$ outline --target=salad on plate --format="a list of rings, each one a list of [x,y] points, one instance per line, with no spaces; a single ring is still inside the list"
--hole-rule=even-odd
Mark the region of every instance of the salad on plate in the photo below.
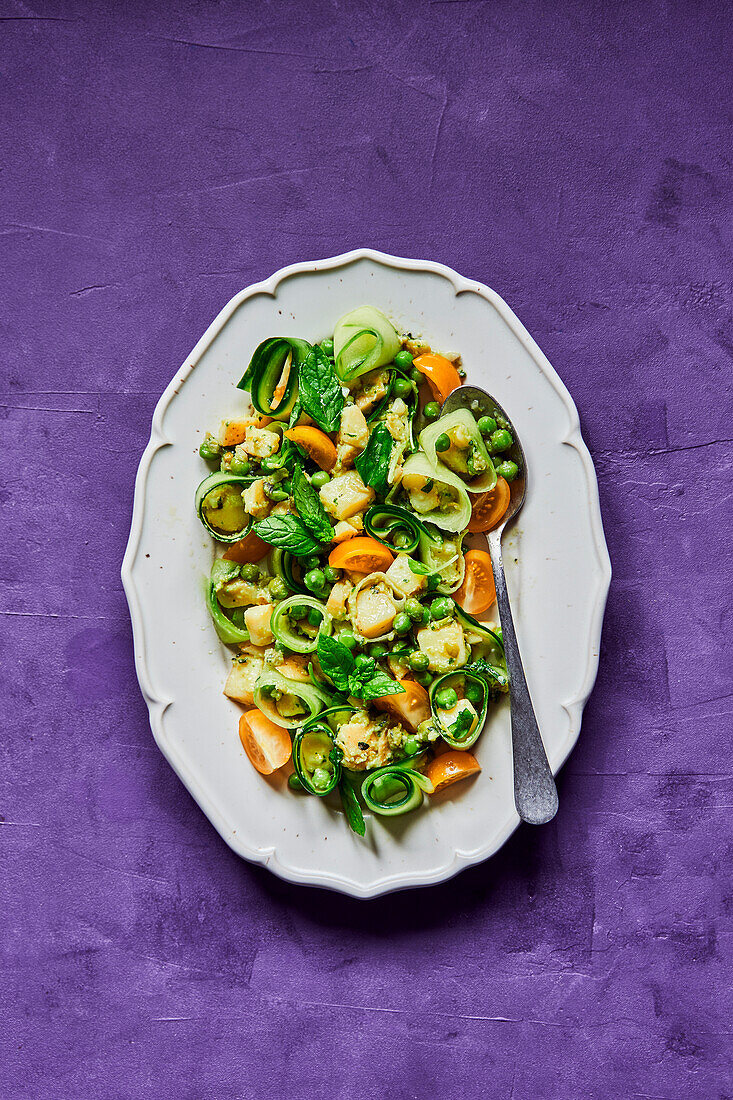
[[[332,335],[312,344],[302,338],[270,337],[258,346],[237,388],[250,394],[251,409],[223,421],[216,435],[207,432],[198,452],[212,470],[195,491],[196,514],[220,549],[206,584],[206,602],[218,637],[234,654],[223,692],[245,708],[239,720],[239,738],[250,761],[262,775],[283,774],[292,794],[316,796],[342,808],[352,830],[365,834],[363,807],[382,817],[402,816],[442,790],[481,771],[472,749],[484,729],[489,708],[509,689],[501,633],[493,621],[479,621],[495,602],[494,581],[483,534],[499,523],[510,501],[510,483],[523,473],[506,456],[514,441],[508,423],[461,408],[444,415],[440,407],[465,378],[458,355],[439,353],[411,334],[400,334],[380,309],[364,305],[338,320]]]

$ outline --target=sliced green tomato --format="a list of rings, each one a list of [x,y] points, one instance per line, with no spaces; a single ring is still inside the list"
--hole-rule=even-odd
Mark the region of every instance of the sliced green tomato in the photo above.
[[[415,551],[422,540],[437,547],[440,542],[439,536],[433,535],[421,521],[405,508],[386,504],[370,506],[364,517],[364,526],[367,533],[379,542],[396,552],[411,554]],[[410,540],[397,547],[393,541],[398,533]]]
[[[306,341],[296,338],[272,337],[265,340],[256,348],[246,372],[236,387],[250,392],[253,405],[259,413],[281,420],[287,419],[292,411],[298,395],[298,372],[300,365],[311,350],[311,345]]]
[[[470,492],[481,493],[491,490],[496,483],[496,470],[484,442],[475,419],[467,409],[459,409],[442,417],[421,431],[419,438],[419,444],[431,465],[437,468],[440,463],[448,467],[460,477]],[[439,436],[444,434],[451,440],[451,447],[438,455],[435,444]]]
[[[427,521],[444,530],[458,532],[466,529],[470,520],[472,508],[466,486],[459,476],[440,463],[433,467],[423,452],[418,452],[408,458],[403,468],[402,485],[408,493],[411,505],[423,521]]]
[[[293,741],[293,761],[296,773],[306,791],[321,797],[327,794],[337,786],[341,777],[341,769],[339,751],[335,748],[331,729],[323,721],[309,723],[298,730]]]
[[[254,696],[255,705],[269,718],[275,723],[287,729],[294,729],[302,725],[329,705],[330,701],[329,697],[308,681],[294,680],[285,676],[275,668],[266,668],[260,675],[255,683]],[[273,690],[281,697],[277,700],[272,694]]]
[[[423,792],[432,793],[434,787],[428,778],[415,770],[399,765],[389,765],[372,772],[364,779],[361,790],[362,798],[369,809],[381,816],[398,816],[419,808],[423,800]]]
[[[454,749],[467,749],[474,745],[481,733],[485,723],[490,694],[486,680],[480,675],[459,670],[449,673],[434,680],[429,689],[429,696],[433,718],[444,741]],[[436,699],[439,692],[446,688],[457,687],[463,688],[467,682],[479,686],[482,692],[482,701],[479,707],[469,704],[475,713],[474,717],[467,707],[462,709],[460,697],[454,714],[450,715],[442,708],[437,705]],[[465,724],[467,720],[460,717],[465,713],[471,720],[470,726]]]
[[[195,508],[201,522],[216,540],[223,543],[233,543],[242,538],[251,520],[245,510],[241,494],[244,488],[253,483],[254,477],[242,475],[234,475],[224,472],[216,472],[202,481],[195,492]]]
[[[277,604],[271,619],[271,630],[276,639],[295,652],[303,654],[316,652],[318,635],[322,632],[330,635],[332,628],[332,617],[326,609],[324,604],[312,597],[296,594]],[[297,632],[289,615],[292,608],[297,606],[316,610],[322,615],[320,627],[314,629],[313,638]]]
[[[334,328],[334,349],[336,373],[343,382],[349,382],[372,370],[391,362],[401,347],[399,336],[389,320],[381,311],[371,306],[363,306],[341,317]]]
[[[207,605],[218,636],[222,642],[228,645],[237,645],[247,643],[250,639],[249,633],[246,628],[237,626],[225,613],[217,597],[217,588],[222,584],[237,577],[239,573],[239,567],[236,563],[219,560],[214,561],[211,574],[206,586]]]
[[[447,595],[458,589],[463,582],[465,575],[465,560],[462,548],[463,534],[458,534],[454,537],[447,537],[442,540],[437,540],[433,537],[420,539],[419,556],[420,560],[431,572],[439,576],[441,581],[436,590],[443,595]]]

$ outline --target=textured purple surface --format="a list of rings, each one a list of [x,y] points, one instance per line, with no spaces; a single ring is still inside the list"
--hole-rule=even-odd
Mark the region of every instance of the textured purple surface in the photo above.
[[[723,636],[729,627],[731,402],[731,29],[725,4],[706,2],[633,4],[424,2],[174,3],[0,2],[0,354],[3,446],[2,645],[2,1047],[0,1093],[4,1098],[387,1098],[490,1095],[499,1098],[730,1097],[731,780],[730,667]],[[561,812],[549,828],[519,831],[496,858],[445,886],[365,904],[287,885],[239,861],[220,841],[155,748],[135,679],[127,611],[119,579],[137,465],[157,396],[215,314],[236,290],[286,264],[364,245],[440,260],[495,287],[519,314],[573,392],[598,470],[605,524],[614,570],[599,677],[578,747],[560,777]]]

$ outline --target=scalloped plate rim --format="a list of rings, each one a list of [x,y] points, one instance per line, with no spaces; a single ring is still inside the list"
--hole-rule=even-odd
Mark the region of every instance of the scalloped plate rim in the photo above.
[[[166,740],[162,722],[166,710],[172,702],[154,689],[147,664],[144,620],[134,580],[134,568],[141,538],[147,478],[153,457],[160,448],[170,445],[161,425],[169,405],[214,339],[243,302],[259,293],[276,297],[279,285],[291,276],[344,267],[364,259],[398,270],[438,274],[451,282],[457,295],[469,292],[488,300],[522,344],[560,397],[570,417],[570,430],[560,442],[573,448],[580,456],[584,470],[592,536],[598,566],[597,587],[589,633],[588,661],[585,677],[577,696],[561,705],[568,715],[570,726],[566,742],[550,762],[555,775],[568,758],[579,738],[583,708],[592,690],[597,675],[602,624],[612,573],[602,522],[597,480],[593,461],[581,435],[579,416],[571,395],[543,352],[502,297],[483,283],[463,277],[448,266],[434,261],[397,257],[371,248],[361,248],[319,260],[294,263],[278,270],[271,277],[248,286],[230,299],[200,338],[157,402],[152,419],[151,433],[136,474],[130,533],[122,564],[121,577],[131,617],[136,674],[148,708],[151,728],[157,746],[223,840],[239,857],[266,867],[285,881],[338,891],[359,899],[368,899],[399,890],[438,884],[497,853],[521,822],[514,812],[488,845],[469,851],[454,849],[453,858],[430,872],[398,872],[364,884],[343,873],[304,871],[278,861],[276,848],[251,848],[230,828],[219,811],[199,787],[197,781]]]

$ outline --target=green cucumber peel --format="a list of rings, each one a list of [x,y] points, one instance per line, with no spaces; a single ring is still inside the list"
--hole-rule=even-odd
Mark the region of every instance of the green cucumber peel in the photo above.
[[[236,475],[224,472],[216,472],[211,474],[200,483],[196,490],[194,503],[196,512],[200,521],[209,533],[216,541],[226,544],[234,543],[244,537],[250,525],[250,520],[247,515],[247,521],[241,529],[232,533],[226,533],[212,526],[204,515],[204,502],[209,493],[222,486],[230,484],[245,487],[251,485],[256,478],[249,475]]]
[[[424,524],[407,509],[394,505],[385,504],[381,505],[377,504],[370,507],[364,515],[364,526],[367,533],[394,552],[412,554],[418,547],[423,539],[428,543],[439,541],[439,536],[432,535]],[[397,547],[388,540],[399,531],[407,534],[410,540],[405,546]]]
[[[260,414],[269,416],[277,420],[288,420],[298,398],[298,379],[299,367],[311,350],[311,345],[306,341],[297,338],[271,337],[261,343],[256,349],[245,373],[237,385],[239,389],[250,392],[253,406]],[[289,357],[290,367],[284,390],[278,401],[273,405],[274,395]]]
[[[332,731],[323,721],[314,721],[298,729],[293,740],[293,762],[296,773],[306,791],[321,798],[331,792],[340,783],[342,771],[341,766],[342,752],[334,743]],[[314,774],[318,770],[329,773],[328,784],[317,785],[314,780]]]
[[[476,494],[490,491],[496,484],[496,471],[473,415],[466,409],[458,409],[453,412],[444,415],[421,431],[419,437],[419,445],[432,466],[437,470],[440,465],[447,467],[461,478],[469,492]],[[468,446],[469,455],[473,454],[479,456],[484,467],[482,473],[472,475],[470,470],[461,470],[459,456],[462,450],[453,456],[448,452],[437,453],[436,442],[440,435],[447,434],[457,428],[462,428],[471,437]]]
[[[323,603],[311,596],[296,594],[280,602],[276,606],[271,618],[271,630],[276,639],[288,648],[299,654],[312,653],[316,651],[319,635],[323,633],[330,634],[332,630],[333,620]],[[304,607],[317,610],[321,615],[321,623],[312,639],[296,632],[292,625],[295,620],[290,619],[289,613],[293,607]]]
[[[475,744],[484,728],[489,702],[491,698],[490,688],[485,677],[464,669],[450,672],[433,681],[429,690],[429,699],[434,722],[443,740],[454,749],[469,749]],[[437,694],[446,687],[450,687],[459,680],[464,683],[468,681],[478,685],[482,692],[482,704],[476,710],[477,718],[473,727],[466,730],[454,730],[444,722],[441,716],[442,708],[438,707],[436,701]],[[458,725],[462,725],[459,712]],[[461,713],[471,714],[467,710]]]

